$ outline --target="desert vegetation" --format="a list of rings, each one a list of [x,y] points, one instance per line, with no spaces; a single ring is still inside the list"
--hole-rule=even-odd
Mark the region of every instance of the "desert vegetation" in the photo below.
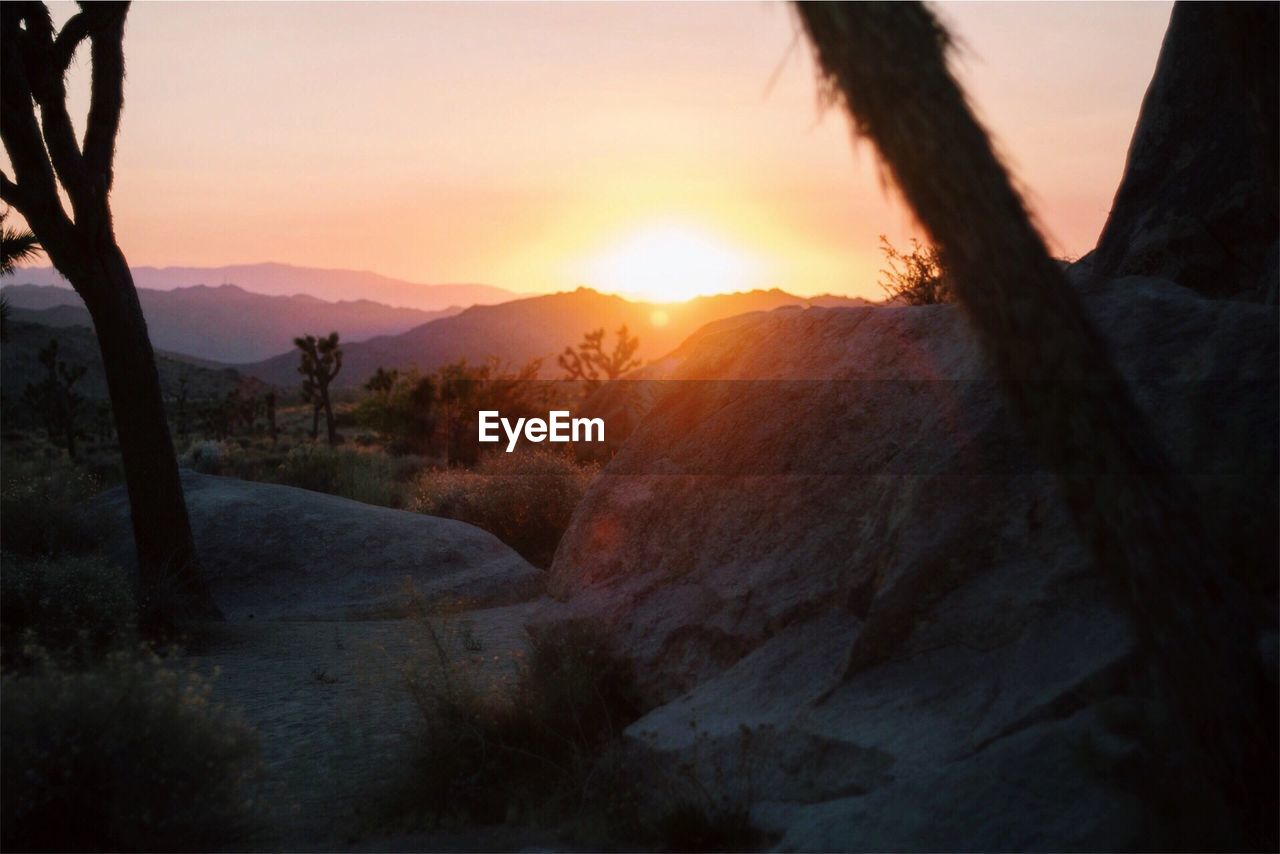
[[[647,303],[585,288],[489,306],[450,304],[440,293],[520,297],[481,285],[432,285],[312,268],[316,282],[357,281],[419,304],[411,319],[356,292],[222,346],[263,360],[229,365],[155,350],[116,224],[149,220],[112,211],[124,95],[126,4],[0,4],[5,172],[0,178],[0,275],[43,253],[85,303],[0,305],[6,372],[0,443],[0,848],[7,850],[1097,850],[1176,847],[1274,851],[1277,839],[1277,379],[1276,283],[1275,7],[1176,6],[1103,240],[1076,265],[1057,261],[952,69],[952,33],[922,4],[800,4],[797,31],[811,43],[821,98],[845,111],[917,218],[923,240],[881,241],[883,308],[858,298],[727,291],[771,262],[680,225],[640,232],[581,264],[672,301]],[[543,184],[540,132],[524,136],[520,193],[494,179],[475,196],[490,215],[513,199],[552,207],[562,188]],[[216,279],[148,304],[306,307],[312,294],[270,300]],[[546,435],[561,411],[609,422],[611,444]],[[539,212],[539,254],[489,234],[512,271],[556,245],[558,222]],[[402,186],[381,207],[462,213],[469,193],[418,206]],[[440,271],[453,272],[450,222],[423,244]],[[76,58],[88,81],[88,115],[72,118]],[[287,287],[300,268],[243,267]],[[340,196],[346,223],[378,198]],[[485,431],[499,421],[511,440],[494,447]],[[1203,88],[1192,116],[1177,99]]]
[[[914,306],[939,304],[952,301],[953,295],[940,251],[936,247],[924,245],[916,238],[912,238],[910,251],[904,252],[895,247],[885,236],[880,235],[881,249],[887,267],[881,270],[880,286],[884,292],[889,303],[902,303]]]
[[[572,620],[531,627],[513,668],[501,673],[483,665],[484,651],[471,634],[464,614],[421,605],[415,618],[422,634],[418,653],[404,664],[404,677],[419,715],[404,765],[389,791],[385,807],[397,820],[425,826],[516,823],[539,828],[572,845],[611,849],[621,844],[670,851],[738,851],[759,849],[766,840],[746,818],[749,805],[714,795],[704,768],[667,766],[656,758],[628,754],[622,731],[644,712],[631,664],[602,625],[589,620]]]

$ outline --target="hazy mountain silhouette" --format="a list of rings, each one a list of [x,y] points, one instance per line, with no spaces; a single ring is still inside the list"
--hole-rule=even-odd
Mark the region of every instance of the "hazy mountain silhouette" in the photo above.
[[[45,375],[45,367],[39,363],[39,351],[56,339],[59,345],[59,360],[69,365],[87,367],[86,375],[74,386],[76,392],[91,400],[107,400],[107,386],[97,339],[92,330],[78,326],[56,328],[23,321],[16,316],[10,326],[10,336],[0,351],[0,389],[9,407],[22,395],[28,383],[38,383]],[[187,378],[188,393],[192,399],[219,398],[238,387],[253,391],[261,388],[261,384],[232,368],[189,358],[184,355],[158,350],[156,355],[162,390],[166,396],[177,395],[180,378]]]
[[[432,312],[392,307],[368,300],[329,302],[308,295],[274,296],[251,293],[236,285],[199,286],[166,290],[138,289],[153,346],[203,359],[225,362],[247,362],[265,358],[289,348],[294,337],[307,332],[323,334],[338,329],[345,340],[356,341],[377,336],[400,333],[426,322],[461,311],[460,306]],[[90,317],[78,295],[67,287],[11,285],[3,289],[14,310],[15,319],[56,327],[83,326],[92,328]]]
[[[475,306],[453,316],[429,322],[403,333],[345,345],[344,369],[334,385],[349,387],[365,382],[378,366],[404,368],[415,364],[426,371],[463,357],[475,363],[493,357],[516,365],[542,356],[544,378],[562,375],[555,358],[566,346],[577,345],[585,331],[603,327],[607,330],[606,346],[612,347],[615,330],[624,323],[640,339],[639,358],[647,360],[663,356],[703,324],[729,316],[787,306],[852,306],[869,304],[866,300],[831,296],[801,298],[775,289],[704,297],[677,304],[636,302],[584,288],[574,291],[527,298],[489,306]],[[296,353],[284,352],[270,360],[237,366],[245,373],[284,387],[298,384]]]
[[[198,285],[215,286],[231,283],[256,294],[279,296],[304,294],[328,301],[368,300],[395,307],[404,307],[427,311],[437,311],[451,307],[498,303],[514,298],[516,294],[501,288],[479,284],[423,284],[393,278],[367,271],[302,267],[279,263],[262,263],[217,267],[132,267],[136,287],[157,290],[170,290]],[[0,280],[4,284],[29,284],[68,287],[66,280],[53,267],[25,267]]]

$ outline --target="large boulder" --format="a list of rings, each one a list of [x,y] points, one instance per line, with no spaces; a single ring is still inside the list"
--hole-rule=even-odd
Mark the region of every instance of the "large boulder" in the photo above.
[[[199,474],[184,469],[182,479],[198,555],[215,600],[228,619],[360,619],[402,616],[411,605],[410,588],[428,602],[456,601],[477,606],[514,603],[540,594],[543,574],[488,532],[461,522],[368,505],[334,496],[291,487]],[[122,564],[136,566],[127,497],[122,486],[102,494],[90,508],[103,516],[110,534],[104,550]]]
[[[1276,261],[1280,224],[1280,190],[1277,185],[1280,92],[1276,86],[1280,57],[1280,17],[1275,3],[1239,4],[1176,4],[1150,86],[1144,99],[1129,150],[1125,170],[1094,257],[1098,272],[1104,276],[1145,275],[1165,277],[1206,295],[1264,300],[1274,304],[1280,276]]]
[[[571,611],[604,620],[636,659],[644,693],[656,707],[627,731],[635,744],[720,785],[722,796],[753,802],[755,821],[781,834],[782,847],[801,850],[1116,848],[1145,842],[1134,780],[1124,775],[1139,747],[1113,725],[1134,709],[1115,709],[1133,664],[1134,638],[1113,590],[1094,571],[1050,476],[1036,464],[1006,410],[966,320],[954,306],[781,310],[706,329],[647,385],[637,428],[582,501],[554,559],[548,587]],[[1170,454],[1199,491],[1204,513],[1232,571],[1269,602],[1274,600],[1278,495],[1277,320],[1273,310],[1248,303],[1207,300],[1165,281],[1133,279],[1095,286],[1086,303]]]

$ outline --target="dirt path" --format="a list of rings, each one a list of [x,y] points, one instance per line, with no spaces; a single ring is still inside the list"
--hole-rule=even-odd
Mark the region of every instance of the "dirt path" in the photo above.
[[[376,817],[380,791],[394,783],[419,718],[403,676],[405,664],[426,653],[428,637],[421,623],[410,620],[361,622],[247,622],[222,624],[192,644],[187,656],[201,672],[215,676],[214,699],[240,711],[259,732],[264,773],[261,795],[270,809],[266,843],[295,850],[365,847],[372,841],[365,837]],[[461,614],[449,619],[443,633],[451,653],[493,675],[513,673],[524,642],[524,625],[539,603],[526,604]],[[401,840],[410,847],[469,848],[478,841],[474,836],[456,833],[435,839],[418,836]],[[395,840],[379,837],[378,848],[399,848]],[[509,849],[516,841],[491,838],[487,841]]]

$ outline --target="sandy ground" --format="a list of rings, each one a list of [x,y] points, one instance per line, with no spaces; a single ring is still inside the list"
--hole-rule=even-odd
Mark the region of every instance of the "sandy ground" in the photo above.
[[[291,850],[418,850],[512,850],[543,847],[542,841],[499,829],[397,837],[376,831],[379,791],[394,784],[419,718],[404,678],[404,667],[432,649],[427,630],[416,620],[356,622],[247,622],[220,624],[191,643],[187,654],[197,669],[214,677],[214,699],[240,712],[260,733],[263,768],[260,797],[268,808],[268,826],[260,843]],[[526,619],[539,603],[524,604],[461,614],[434,622],[450,654],[491,676],[510,677],[524,645]]]

